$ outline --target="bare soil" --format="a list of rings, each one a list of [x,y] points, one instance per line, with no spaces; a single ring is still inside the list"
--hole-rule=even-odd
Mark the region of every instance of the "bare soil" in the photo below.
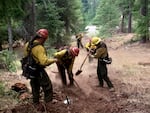
[[[98,82],[97,77],[96,71],[97,65],[97,60],[95,59],[90,63],[87,59],[83,67],[82,72],[79,76],[74,76],[75,82],[75,87],[62,87],[60,79],[56,65],[54,64],[50,66],[46,69],[53,84],[54,90],[54,99],[53,101],[44,112],[47,113],[150,113],[150,75],[150,60],[149,62],[150,54],[150,44],[142,44],[138,42],[134,43],[126,43],[133,38],[134,38],[134,34],[121,34],[105,40],[108,47],[109,53],[113,60],[112,64],[108,66],[108,75],[113,84],[115,88],[115,92],[110,92],[106,84],[104,88],[97,87]],[[17,101],[5,99],[1,97],[0,106],[0,113],[41,113],[37,112],[32,104],[32,98],[25,100],[21,100]],[[29,89],[30,89],[29,81],[24,78],[20,76],[21,71],[18,71],[18,73],[5,73],[7,72],[1,74],[0,78],[9,88],[13,84],[17,82],[22,82],[26,84]],[[84,59],[87,53],[85,49],[81,49],[78,57],[76,58],[73,70],[74,74],[78,70]],[[64,103],[67,97],[71,103],[68,104]],[[88,40],[87,36],[83,41],[84,45]],[[72,43],[75,45],[75,42]]]

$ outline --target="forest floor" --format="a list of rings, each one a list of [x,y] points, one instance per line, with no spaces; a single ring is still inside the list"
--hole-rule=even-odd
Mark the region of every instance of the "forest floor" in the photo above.
[[[53,102],[49,105],[49,109],[45,109],[44,113],[150,113],[150,71],[150,44],[142,44],[138,42],[134,43],[127,43],[135,36],[132,34],[121,34],[111,38],[105,39],[105,41],[108,47],[109,54],[113,60],[111,65],[107,65],[108,67],[108,75],[113,84],[115,88],[115,92],[110,92],[106,84],[105,84],[104,88],[97,87],[98,81],[96,71],[97,65],[97,61],[95,58],[91,63],[87,60],[83,66],[81,75],[74,76],[75,82],[75,87],[67,87],[63,88],[61,85],[60,77],[59,77],[57,68],[55,64],[48,67],[46,69],[53,84],[54,92],[54,98]],[[32,104],[32,97],[27,100],[22,101],[20,100],[15,101],[8,99],[9,95],[5,97],[0,97],[0,113],[38,113],[34,108]],[[18,71],[18,73],[13,73],[3,72],[0,76],[0,80],[2,81],[9,87],[18,82],[25,83],[30,90],[29,80],[28,80],[20,76],[21,71]],[[74,74],[78,70],[85,57],[87,53],[85,49],[81,49],[78,57],[76,58],[73,70]],[[68,104],[64,103],[67,97],[71,103]],[[84,45],[88,40],[86,37],[83,41]],[[75,45],[75,42],[72,43]]]

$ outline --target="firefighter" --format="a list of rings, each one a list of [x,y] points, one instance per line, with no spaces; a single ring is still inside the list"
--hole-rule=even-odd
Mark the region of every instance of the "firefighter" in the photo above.
[[[63,86],[67,86],[66,72],[65,71],[66,69],[70,83],[69,86],[73,86],[74,79],[73,78],[73,71],[72,73],[73,66],[75,59],[76,55],[77,57],[79,53],[79,48],[75,47],[72,47],[72,46],[68,48],[65,48],[55,53],[54,52],[54,57],[58,59],[57,65],[61,78]]]
[[[37,66],[36,70],[31,74],[32,78],[30,78],[30,83],[32,91],[33,98],[33,102],[36,107],[37,105],[37,109],[40,110],[41,110],[40,105],[41,104],[39,98],[40,100],[40,89],[41,87],[44,93],[44,100],[47,104],[48,103],[52,101],[53,93],[53,89],[52,84],[50,78],[49,78],[47,73],[44,68],[58,61],[56,60],[58,59],[52,59],[47,57],[46,51],[43,45],[45,45],[44,44],[48,37],[48,30],[46,29],[40,29],[36,32],[36,36],[34,37],[33,44],[37,44],[38,42],[38,45],[32,48],[31,51],[32,56],[35,61]],[[28,53],[28,48],[29,42],[27,42],[25,46],[24,53],[26,57]]]
[[[90,38],[89,42],[86,43],[85,48],[88,53],[91,54],[94,52],[91,48],[91,40]],[[88,56],[89,62],[89,63],[93,61],[93,57],[92,59],[91,55]]]
[[[102,38],[97,37],[93,37],[91,40],[91,49],[93,49],[94,47],[95,51],[92,55],[91,53],[91,56],[98,59],[97,73],[99,82],[99,85],[97,86],[103,87],[104,85],[104,81],[106,82],[109,88],[109,91],[114,91],[114,87],[108,76],[107,65],[108,64],[112,63],[111,62],[111,59],[110,61],[109,56],[106,44],[100,39]]]
[[[83,35],[83,33],[80,33],[76,35],[77,45],[78,48],[80,48],[80,45],[82,49],[83,47],[82,41]]]

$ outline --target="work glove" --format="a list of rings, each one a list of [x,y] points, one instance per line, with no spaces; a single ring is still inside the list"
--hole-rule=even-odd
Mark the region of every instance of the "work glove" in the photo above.
[[[89,52],[89,53],[93,55],[93,53],[94,55],[96,51],[94,49],[90,49]]]
[[[57,57],[56,59],[55,57],[54,60],[57,64],[58,60]]]
[[[89,53],[89,57],[94,58],[94,55]]]
[[[54,63],[58,64],[62,64],[62,63],[59,59],[55,58],[56,60],[56,62]]]

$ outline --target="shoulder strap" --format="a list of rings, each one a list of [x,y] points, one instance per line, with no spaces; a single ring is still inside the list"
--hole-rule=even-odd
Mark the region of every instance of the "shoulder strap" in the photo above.
[[[97,46],[96,50],[100,48],[106,48],[107,50],[107,45],[103,42],[101,41]],[[107,56],[106,56],[108,59],[109,55],[107,51]]]
[[[69,51],[69,47],[68,49],[67,47],[66,52],[62,58],[62,60],[64,60],[68,59]]]
[[[96,49],[103,48],[107,48],[106,44],[104,42],[100,42],[100,44],[99,42]]]
[[[27,54],[29,64],[31,64],[35,61],[33,57],[34,57],[32,53],[31,52],[32,48],[38,45],[42,45],[39,43],[32,43],[30,41],[27,47],[28,56]]]
[[[31,45],[31,49],[34,47],[38,45],[42,45],[39,43],[34,43]]]
[[[29,40],[28,48],[27,46],[28,55],[31,55],[31,52],[32,48],[38,45],[42,45],[39,43],[34,43],[30,41]]]

